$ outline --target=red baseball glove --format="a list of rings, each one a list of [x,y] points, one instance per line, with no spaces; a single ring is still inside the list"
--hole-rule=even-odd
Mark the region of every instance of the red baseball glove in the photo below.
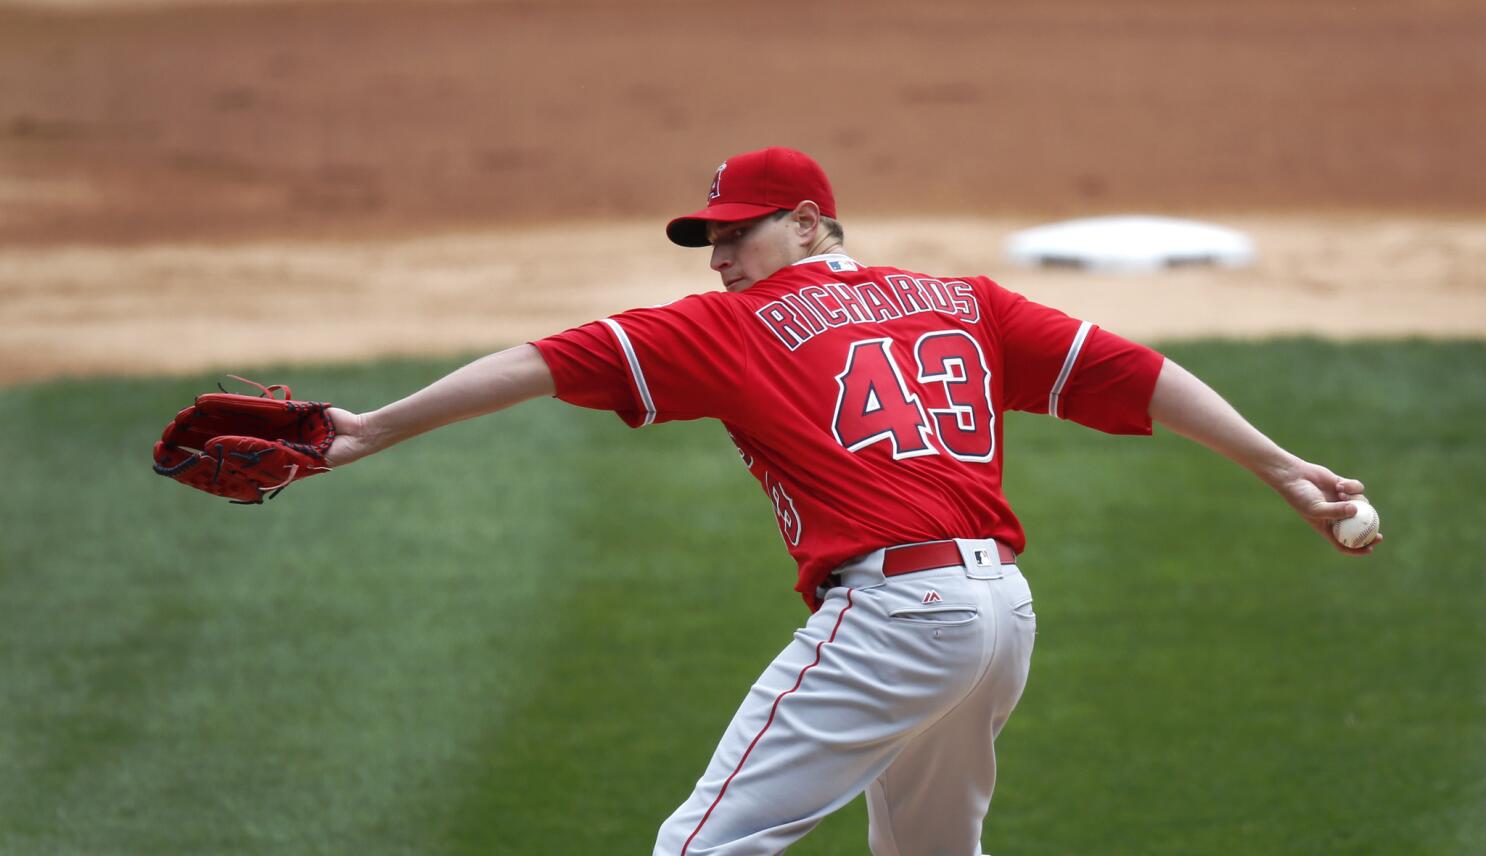
[[[180,411],[166,428],[153,450],[155,472],[200,490],[228,498],[237,504],[260,504],[294,481],[328,470],[324,456],[337,435],[327,411],[331,404],[293,400],[291,389],[282,385],[264,386],[236,376],[230,376],[262,390],[260,396],[219,393],[199,395],[194,404]],[[282,400],[274,394],[283,391]]]

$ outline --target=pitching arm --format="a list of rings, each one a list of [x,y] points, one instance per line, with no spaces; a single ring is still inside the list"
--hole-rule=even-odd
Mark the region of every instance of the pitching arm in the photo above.
[[[436,428],[497,411],[534,398],[553,395],[555,388],[553,375],[536,347],[525,344],[474,361],[407,397],[370,412],[358,414],[337,408],[328,410],[338,435],[326,455],[327,463],[333,467],[349,463]]]
[[[1166,359],[1159,374],[1149,409],[1152,419],[1170,430],[1203,445],[1243,466],[1281,495],[1301,517],[1341,552],[1356,555],[1371,553],[1372,545],[1357,549],[1346,548],[1336,541],[1329,524],[1334,520],[1352,517],[1356,507],[1347,500],[1362,497],[1363,483],[1339,476],[1324,467],[1304,460],[1288,452],[1250,424],[1229,403],[1199,379],[1170,359]]]

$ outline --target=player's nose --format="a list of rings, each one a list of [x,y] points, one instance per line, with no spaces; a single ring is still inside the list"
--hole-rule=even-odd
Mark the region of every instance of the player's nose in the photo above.
[[[715,244],[713,244],[710,262],[711,269],[720,273],[730,264],[730,258],[723,248]]]

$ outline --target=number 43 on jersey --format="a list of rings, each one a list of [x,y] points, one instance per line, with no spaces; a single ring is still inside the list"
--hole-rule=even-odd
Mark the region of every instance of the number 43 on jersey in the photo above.
[[[894,460],[943,453],[966,462],[989,462],[994,454],[994,413],[991,406],[990,375],[980,344],[970,335],[961,331],[947,330],[924,334],[913,346],[912,376],[930,401],[926,404],[911,388],[887,337],[852,342],[843,371],[835,377],[839,389],[833,421],[835,438],[853,453],[877,443],[889,442]]]

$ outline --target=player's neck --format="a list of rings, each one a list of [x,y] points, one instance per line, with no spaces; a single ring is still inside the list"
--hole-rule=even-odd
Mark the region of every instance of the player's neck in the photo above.
[[[844,243],[829,236],[822,236],[809,247],[796,261],[808,258],[835,253],[845,254]]]

